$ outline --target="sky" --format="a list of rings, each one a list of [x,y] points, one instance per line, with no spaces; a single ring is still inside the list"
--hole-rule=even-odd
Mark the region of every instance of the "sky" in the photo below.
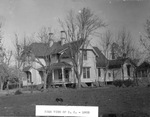
[[[68,11],[72,9],[76,12],[77,12],[84,7],[88,7],[89,8],[97,15],[101,18],[108,24],[107,28],[111,30],[114,34],[114,39],[116,34],[122,27],[124,27],[131,32],[134,42],[137,43],[139,39],[140,32],[143,33],[145,32],[143,30],[145,21],[150,17],[150,0],[0,0],[0,21],[3,22],[3,29],[2,27],[3,35],[3,39],[2,41],[5,48],[12,50],[15,37],[14,39],[14,33],[18,33],[20,41],[24,35],[31,35],[39,31],[41,27],[45,26],[49,27],[50,26],[54,32],[60,33],[58,32],[62,30],[58,22],[58,19],[64,19]],[[96,46],[98,46],[96,42]]]

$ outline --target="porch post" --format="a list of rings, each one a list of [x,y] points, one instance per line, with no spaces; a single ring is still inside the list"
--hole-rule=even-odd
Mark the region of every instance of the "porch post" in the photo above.
[[[63,67],[61,68],[62,72],[62,81],[65,82],[64,73],[64,68]]]
[[[54,81],[54,70],[52,70],[52,84]]]
[[[63,87],[66,88],[64,75],[64,67],[61,68],[62,72],[62,77]]]
[[[140,74],[141,76],[140,77],[142,78],[142,71],[140,69]]]

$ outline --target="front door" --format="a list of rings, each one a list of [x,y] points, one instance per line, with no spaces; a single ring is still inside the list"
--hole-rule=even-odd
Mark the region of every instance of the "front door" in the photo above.
[[[70,70],[68,69],[64,69],[64,73],[65,81],[68,82],[69,82],[69,72]]]

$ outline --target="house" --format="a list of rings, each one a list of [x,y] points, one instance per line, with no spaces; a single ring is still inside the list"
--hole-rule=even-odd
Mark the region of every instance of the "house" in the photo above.
[[[103,82],[106,81],[108,83],[112,83],[112,81],[116,80],[120,80],[133,79],[134,75],[134,71],[136,67],[136,65],[131,59],[127,58],[120,58],[118,57],[117,59],[109,60],[105,57],[101,51],[96,47],[94,47],[97,52],[99,55],[100,56],[96,58],[97,63],[96,67],[97,65],[98,75],[98,80],[99,82]]]
[[[150,73],[149,75],[150,71],[150,63],[148,61],[144,60],[145,61],[139,61],[138,65],[136,69],[136,76],[139,81],[144,84],[147,83],[145,84],[150,83]]]
[[[109,70],[111,70],[113,74],[113,80],[123,80],[132,79],[133,81],[135,74],[134,74],[135,72],[136,64],[129,58],[117,58],[119,59],[111,60],[109,62]]]
[[[45,58],[44,58],[46,55],[48,51],[49,53],[49,45],[45,43],[32,43],[30,46],[26,47],[24,51],[25,51],[27,52],[24,52],[22,56],[26,56],[25,59],[26,59],[25,66],[23,69],[24,72],[26,73],[27,79],[24,78],[23,81],[23,86],[27,86],[32,84],[32,82],[34,86],[35,85],[42,84],[43,82],[43,77],[42,70],[40,68],[42,67],[41,64],[45,66],[46,64]],[[28,53],[27,51],[30,51],[30,55],[29,56],[24,54]],[[34,59],[38,62],[33,61],[33,63],[31,59]]]
[[[38,62],[34,62],[30,63],[30,60],[25,63],[25,67],[23,70],[27,75],[27,79],[28,80],[24,81],[24,86],[33,84],[34,85],[42,84],[43,82],[43,67],[40,63],[44,64],[49,72],[47,80],[48,83],[53,84],[70,84],[77,83],[77,80],[73,69],[74,69],[72,62],[68,55],[70,54],[70,50],[68,49],[72,49],[73,55],[74,55],[78,54],[76,50],[80,48],[80,52],[84,52],[83,61],[83,72],[81,75],[81,82],[87,83],[89,85],[93,84],[91,83],[97,81],[96,59],[96,58],[98,55],[94,48],[88,43],[84,48],[81,48],[83,39],[69,43],[66,43],[64,38],[61,37],[61,41],[55,42],[51,40],[49,43],[32,43],[30,46],[29,52],[30,51],[31,51],[31,55],[29,55],[34,57],[36,61],[39,61],[39,64]],[[49,62],[45,62],[47,61],[44,59],[45,55],[48,59],[49,57]],[[29,59],[33,59],[30,57],[26,58]],[[69,48],[67,47],[71,46],[71,48]]]
[[[109,61],[100,50],[96,47],[94,47],[95,51],[98,53],[98,57],[96,57],[96,61],[97,75],[98,78],[97,81],[103,83],[104,81],[108,82],[112,82],[113,81],[112,76],[112,71],[108,69],[107,70],[107,74],[106,72],[106,68],[108,64]],[[106,73],[106,77],[105,75]],[[105,78],[107,79],[104,79]]]
[[[81,78],[81,83],[88,84],[86,85],[90,86],[95,82],[104,82],[104,81],[112,83],[113,80],[121,79],[132,79],[135,66],[132,61],[128,58],[124,59],[120,59],[108,60],[97,47],[94,47],[87,41],[83,48],[83,41],[82,39],[68,43],[66,41],[65,37],[61,36],[61,40],[57,42],[54,42],[51,38],[48,43],[33,43],[29,46],[30,48],[28,51],[31,53],[29,57],[27,57],[25,68],[22,70],[26,73],[27,77],[27,79],[28,80],[24,81],[24,86],[29,85],[32,83],[35,85],[42,84],[43,82],[44,76],[44,72],[43,67],[45,67],[48,73],[47,82],[48,85],[68,85],[77,83],[77,79],[75,74],[74,65],[71,58],[69,57],[74,57],[80,54],[76,52],[83,52],[83,62]],[[33,57],[37,61],[30,62]],[[61,34],[62,36],[64,32],[62,30]],[[104,79],[105,77],[105,72],[106,74],[106,79]],[[123,67],[123,73],[122,70],[122,65]],[[72,54],[72,56],[68,55]]]
[[[78,54],[76,51],[78,48],[84,53],[83,56],[83,72],[81,76],[81,82],[83,83],[87,83],[85,84],[90,85],[94,82],[97,81],[97,77],[96,62],[96,58],[98,55],[96,51],[94,49],[89,43],[83,48],[81,48],[83,40],[80,40],[69,43],[65,43],[61,42],[64,40],[60,40],[62,41],[58,44],[60,44],[57,48],[53,49],[53,51],[51,54],[51,64],[49,67],[50,72],[51,70],[51,75],[49,75],[53,78],[47,78],[52,80],[50,81],[54,84],[67,84],[65,85],[77,83],[77,79],[76,78],[74,69],[72,61],[70,58],[69,54],[72,54],[69,52],[73,52],[72,53],[75,57],[77,53]],[[71,46],[71,48],[68,47]],[[72,49],[72,51],[69,50]]]

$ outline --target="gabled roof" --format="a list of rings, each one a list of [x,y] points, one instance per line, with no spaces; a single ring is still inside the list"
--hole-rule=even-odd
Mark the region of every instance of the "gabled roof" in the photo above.
[[[138,65],[137,70],[145,69],[149,69],[148,68],[150,69],[150,64],[148,61],[143,61],[142,63]]]
[[[124,63],[126,59],[116,59],[114,60],[109,60],[109,64],[108,62],[109,66],[109,69],[120,68],[121,68],[121,67]]]
[[[66,68],[71,68],[72,67],[69,63],[63,62],[57,62],[59,63],[54,63],[49,66],[48,68],[49,70],[54,69],[59,69],[63,67]]]
[[[109,69],[120,68],[121,68],[122,65],[126,62],[126,63],[130,63],[135,66],[137,65],[129,58],[119,58],[114,60],[109,60],[109,64],[108,62],[109,65]]]
[[[65,51],[65,53],[69,54],[70,53],[70,48],[72,51],[71,52],[76,53],[76,51],[80,48],[83,43],[83,40],[81,39],[76,41],[75,41],[68,43],[67,43],[63,45],[60,44],[57,48],[53,50],[52,54],[54,54],[61,53]]]
[[[28,67],[24,67],[23,70],[25,72],[29,71],[31,67],[32,66],[26,66]]]
[[[37,57],[41,57],[45,56],[48,52],[49,50],[50,52],[50,48],[48,44],[46,43],[32,43],[30,46],[30,48],[33,54]]]
[[[27,51],[31,51],[32,54],[36,57],[43,57],[49,55],[56,50],[57,50],[57,48],[61,46],[60,42],[54,42],[52,46],[50,47],[48,43],[42,43],[34,42],[36,43],[32,43],[31,45],[25,47],[24,53],[23,52],[22,58],[23,56],[23,55],[27,53],[29,52]]]
[[[96,52],[98,55],[98,57],[96,57],[96,66],[99,67],[106,67],[108,60],[104,55],[99,49],[98,47],[93,47]]]

